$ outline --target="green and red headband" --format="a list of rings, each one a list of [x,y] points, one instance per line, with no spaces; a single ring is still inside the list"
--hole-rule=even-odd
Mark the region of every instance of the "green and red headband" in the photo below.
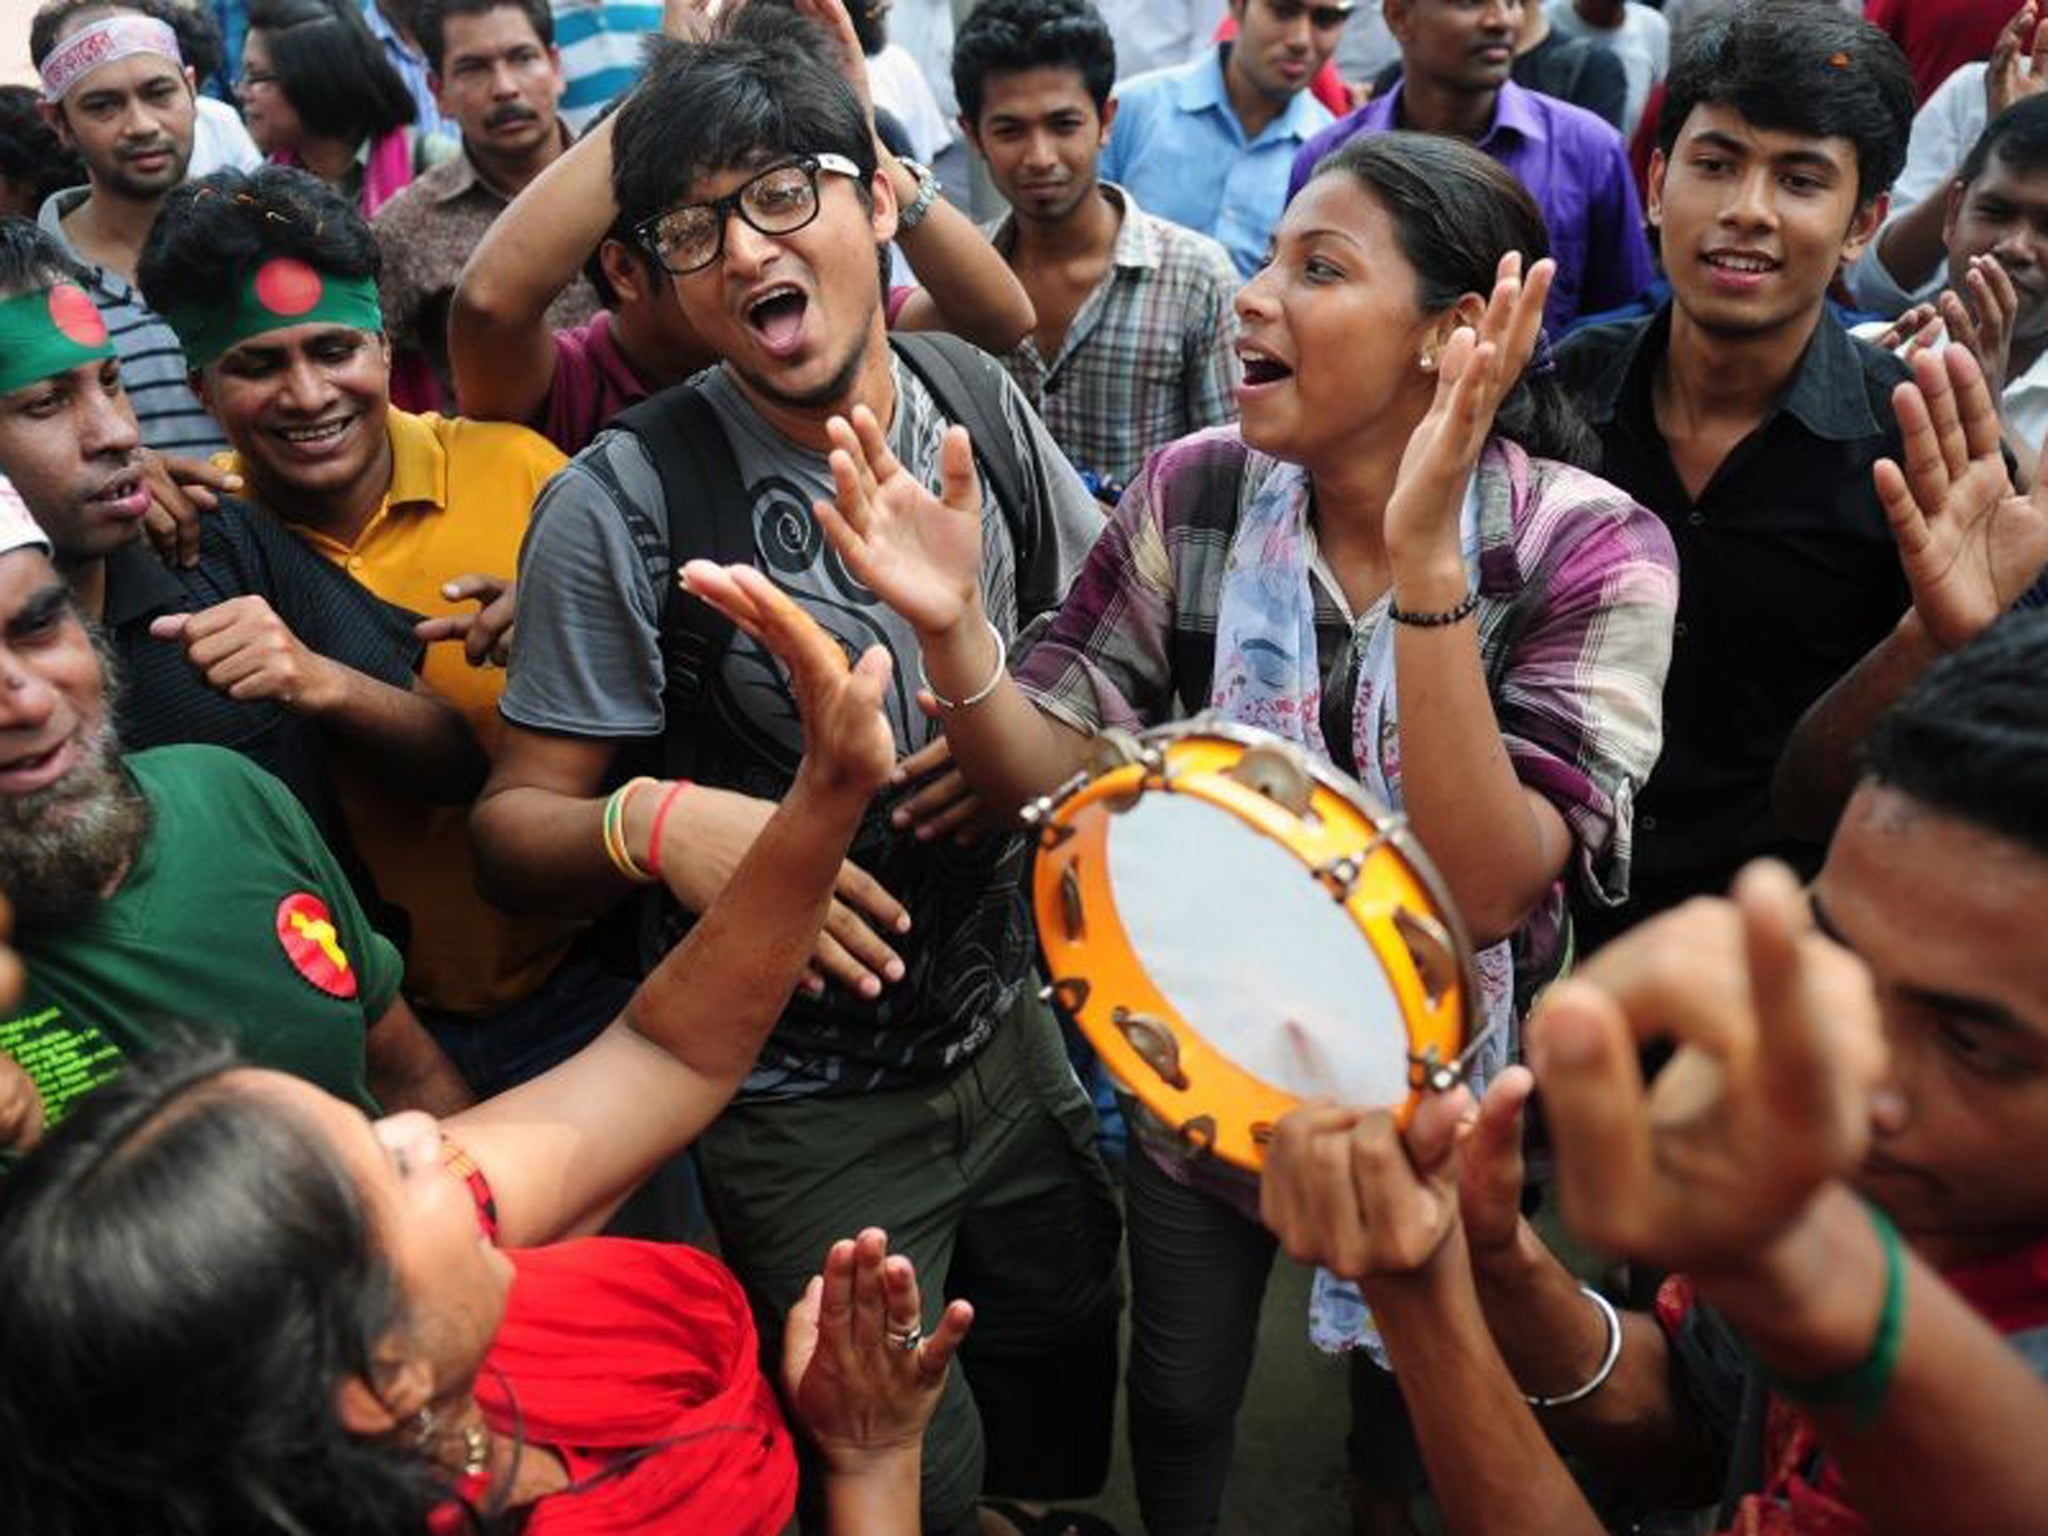
[[[76,284],[66,282],[0,300],[0,394],[114,355],[105,321],[90,296]]]
[[[376,333],[384,329],[375,281],[367,277],[350,278],[322,272],[296,257],[272,257],[253,270],[238,291],[217,307],[188,306],[164,317],[177,334],[191,369],[206,368],[235,346],[264,333],[306,324],[327,323]]]

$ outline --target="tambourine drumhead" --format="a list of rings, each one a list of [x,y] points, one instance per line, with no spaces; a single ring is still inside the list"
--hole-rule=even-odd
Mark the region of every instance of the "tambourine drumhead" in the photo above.
[[[1398,821],[1353,784],[1264,733],[1205,720],[1109,745],[1102,766],[1028,812],[1039,833],[1033,897],[1053,992],[1117,1076],[1190,1147],[1256,1169],[1273,1122],[1306,1096],[1407,1110],[1435,1072],[1440,1083],[1468,1043],[1477,996],[1470,950],[1433,870]]]

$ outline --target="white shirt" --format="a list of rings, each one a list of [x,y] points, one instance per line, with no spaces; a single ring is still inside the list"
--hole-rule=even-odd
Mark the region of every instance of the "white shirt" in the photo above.
[[[262,163],[263,157],[234,108],[212,97],[202,94],[197,97],[193,150],[187,173],[188,179],[195,179],[221,169],[252,170]]]
[[[1938,262],[1929,280],[1910,290],[1901,285],[1878,256],[1884,230],[1926,198],[1942,194],[1988,122],[1988,107],[1983,80],[1987,66],[1980,61],[1959,67],[1925,101],[1913,119],[1906,163],[1891,190],[1891,202],[1884,225],[1845,275],[1849,291],[1859,306],[1892,318],[1914,304],[1931,300],[1941,291],[1946,275],[1946,262]]]
[[[908,134],[914,158],[928,165],[954,140],[954,130],[916,58],[905,48],[893,42],[865,60],[874,104],[892,114]]]
[[[1670,26],[1663,15],[1636,0],[1626,0],[1622,21],[1617,27],[1597,27],[1582,18],[1571,0],[1547,0],[1545,10],[1554,30],[1568,38],[1583,38],[1611,50],[1623,64],[1627,86],[1622,129],[1624,140],[1631,138],[1640,122],[1653,87],[1664,79],[1669,68]]]
[[[887,34],[893,47],[898,45],[911,55],[932,92],[949,126],[958,116],[959,109],[950,73],[956,25],[951,0],[895,0],[887,16]]]

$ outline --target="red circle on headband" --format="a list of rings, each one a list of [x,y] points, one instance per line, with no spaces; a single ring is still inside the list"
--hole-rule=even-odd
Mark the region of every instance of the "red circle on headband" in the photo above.
[[[103,317],[89,296],[80,287],[64,283],[51,289],[47,299],[47,307],[52,323],[65,338],[82,347],[96,347],[105,345],[108,339],[108,331]]]
[[[253,286],[255,296],[265,309],[282,317],[292,317],[308,313],[320,303],[324,286],[321,275],[308,264],[295,258],[279,257],[266,262],[257,272]]]

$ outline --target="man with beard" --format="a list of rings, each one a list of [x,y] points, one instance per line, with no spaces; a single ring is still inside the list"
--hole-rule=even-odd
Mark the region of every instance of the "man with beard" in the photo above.
[[[499,212],[566,149],[570,137],[558,114],[563,82],[550,9],[544,0],[425,0],[416,17],[437,100],[460,129],[460,151],[415,180],[381,209],[372,222],[384,259],[378,294],[401,374],[407,362],[424,359],[432,371],[427,398],[400,399],[400,404],[453,411],[456,393],[448,358],[447,327],[449,303],[465,262]],[[546,311],[546,323],[553,328],[585,325],[599,309],[596,292],[580,278],[563,289]]]
[[[1235,419],[1237,273],[1215,240],[1146,213],[1126,190],[1099,181],[1098,160],[1116,114],[1114,46],[1109,31],[1088,0],[985,0],[961,27],[952,64],[963,127],[1012,212],[990,227],[990,238],[1022,280],[1037,315],[1033,331],[1002,360],[1053,436],[1102,499],[1112,502],[1152,452],[1179,437]]]
[[[185,1027],[217,1028],[253,1057],[363,1104],[447,1112],[468,1102],[467,1090],[400,998],[397,952],[369,926],[319,834],[281,785],[234,753],[208,746],[174,746],[123,756],[111,722],[114,682],[51,555],[51,548],[11,485],[0,481],[0,860],[15,908],[28,987],[21,1002],[0,1014],[0,1047],[29,1073],[52,1120],[76,1097],[118,1071],[123,1058]]]
[[[157,450],[204,457],[226,446],[219,430],[192,392],[178,339],[133,286],[140,254],[165,194],[185,180],[194,145],[196,87],[170,24],[136,9],[103,0],[52,0],[36,13],[30,32],[31,55],[42,77],[45,115],[86,167],[88,187],[55,193],[41,208],[38,221],[90,270],[89,292],[106,320],[146,443]]]

